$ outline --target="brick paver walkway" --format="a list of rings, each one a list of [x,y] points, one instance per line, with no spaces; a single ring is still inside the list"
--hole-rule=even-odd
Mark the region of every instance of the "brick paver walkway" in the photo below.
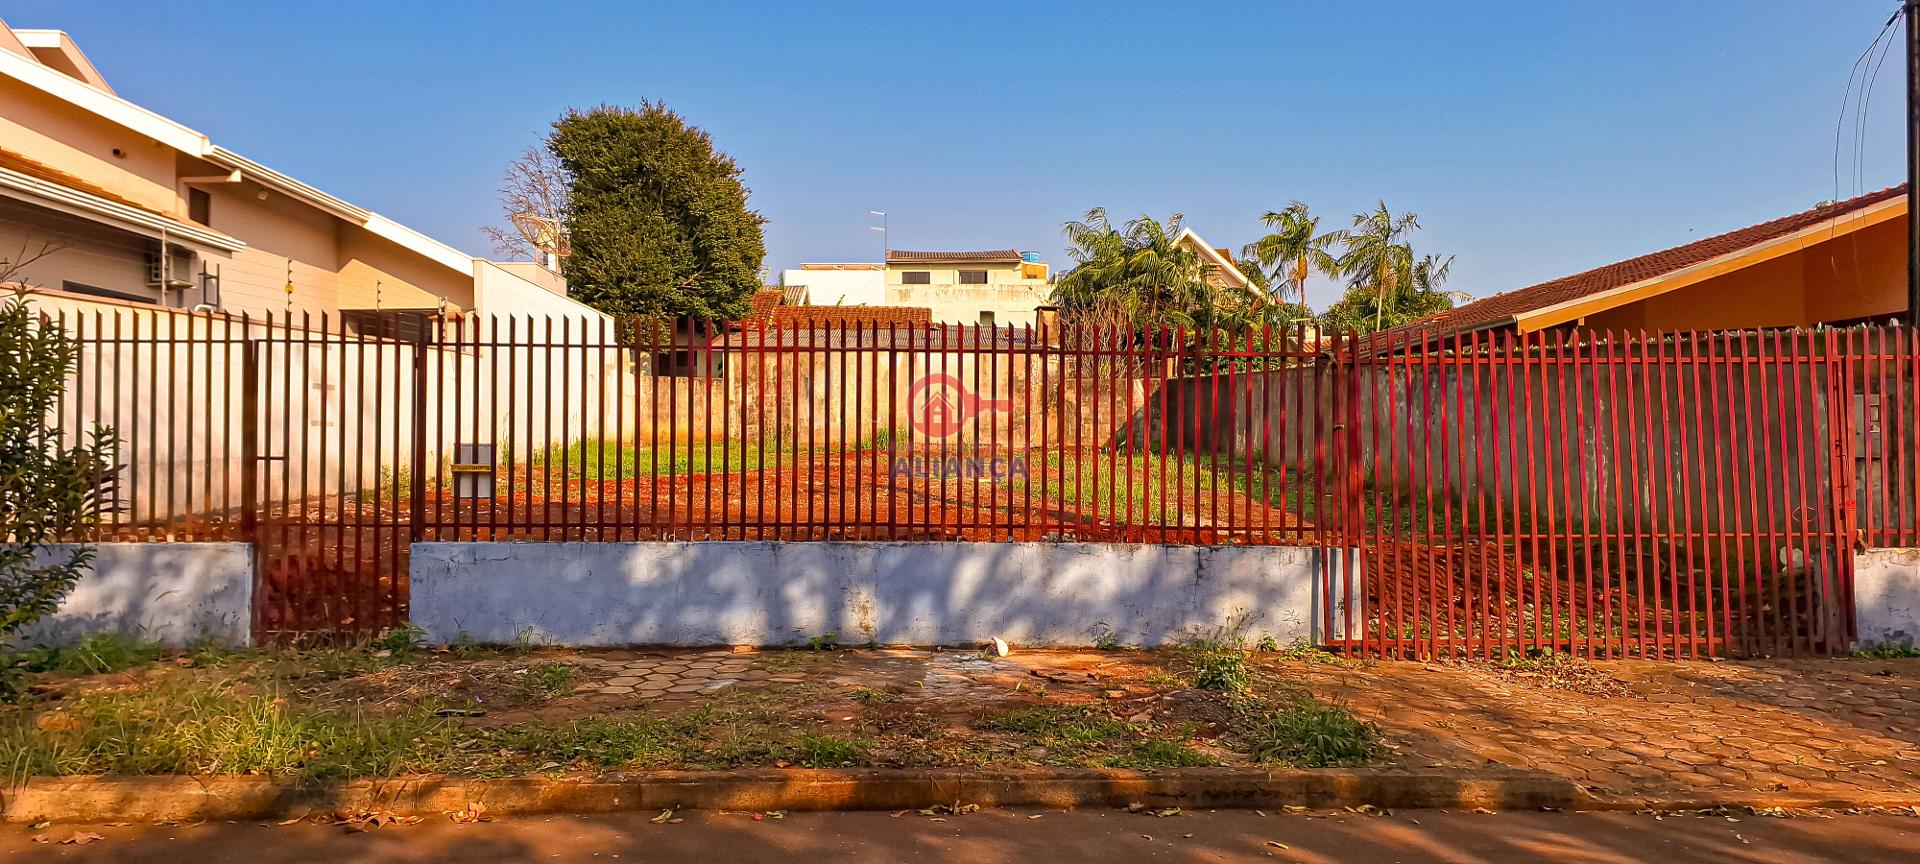
[[[1544,772],[1573,779],[1597,793],[1724,789],[1811,792],[1920,790],[1920,661],[1841,660],[1708,663],[1609,662],[1592,664],[1596,685],[1576,690],[1546,685],[1543,677],[1454,664],[1382,663],[1349,668],[1313,667],[1300,670],[1317,694],[1343,703],[1383,727],[1404,765],[1472,768],[1491,764]]]
[[[1597,794],[1697,792],[1724,789],[1823,793],[1920,790],[1920,660],[1773,661],[1724,663],[1615,661],[1586,664],[1554,673],[1506,670],[1482,664],[1390,662],[1318,663],[1255,654],[1258,665],[1380,726],[1391,751],[1388,767],[1536,771],[1576,781]],[[1181,686],[1166,667],[1179,661],[1174,652],[1100,652],[1017,649],[1010,657],[989,659],[969,651],[859,650],[832,652],[739,652],[724,650],[579,652],[564,659],[580,673],[575,693],[538,708],[497,713],[483,722],[500,723],[691,706],[724,691],[784,686],[783,694],[820,701],[819,710],[837,715],[862,710],[847,694],[860,688],[890,688],[937,714],[965,714],[1007,700],[1073,702],[1125,698],[1149,705],[1157,698],[1177,698]]]

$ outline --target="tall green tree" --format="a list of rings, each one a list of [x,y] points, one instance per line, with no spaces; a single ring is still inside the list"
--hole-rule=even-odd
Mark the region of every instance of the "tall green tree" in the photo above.
[[[730,157],[716,149],[709,134],[686,123],[679,115],[659,103],[644,102],[637,108],[602,106],[585,111],[572,110],[555,122],[547,144],[569,179],[564,231],[571,251],[562,264],[571,295],[610,314],[735,320],[748,314],[749,297],[761,287],[760,270],[764,258],[763,217],[748,207],[748,191],[741,181],[742,171]]]
[[[1407,323],[1452,307],[1452,299],[1440,289],[1450,270],[1452,258],[1432,255],[1416,256],[1409,237],[1419,226],[1416,213],[1393,214],[1381,201],[1373,211],[1353,216],[1353,227],[1339,236],[1341,251],[1335,261],[1335,272],[1346,280],[1346,292],[1321,317],[1322,325],[1334,329],[1371,332]]]
[[[59,433],[45,424],[60,398],[79,352],[59,326],[35,314],[21,291],[0,305],[0,637],[8,636],[54,610],[87,569],[93,549],[84,546],[56,551],[47,546],[98,517],[112,471],[112,433],[96,427],[89,442],[65,448],[58,446]],[[6,261],[0,261],[0,282],[6,281]]]
[[[1306,204],[1296,200],[1280,211],[1267,211],[1261,221],[1270,230],[1259,239],[1243,247],[1242,254],[1254,267],[1242,266],[1243,272],[1259,271],[1274,291],[1289,292],[1302,308],[1306,308],[1305,286],[1308,278],[1316,272],[1332,276],[1338,274],[1338,263],[1330,250],[1343,238],[1343,231],[1319,231],[1320,218],[1311,215]],[[1278,296],[1284,302],[1287,298],[1284,293]]]

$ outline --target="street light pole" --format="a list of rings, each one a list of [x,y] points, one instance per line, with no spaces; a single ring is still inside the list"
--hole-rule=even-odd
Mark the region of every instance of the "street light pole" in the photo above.
[[[890,241],[888,213],[884,211],[870,210],[868,214],[880,217],[883,225],[876,228],[870,226],[869,230],[877,231],[883,234],[883,251],[882,264],[884,269],[886,258],[890,253]],[[1920,0],[1911,0],[1911,2],[1920,2]]]
[[[1907,319],[1909,324],[1920,325],[1920,0],[1904,0],[1903,7],[1907,61],[1907,113],[1906,136],[1907,150],[1908,264]]]

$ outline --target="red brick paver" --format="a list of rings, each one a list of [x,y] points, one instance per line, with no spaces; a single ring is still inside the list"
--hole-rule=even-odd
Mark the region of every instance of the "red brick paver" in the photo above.
[[[1412,767],[1517,768],[1572,778],[1598,794],[1696,791],[1722,789],[1824,793],[1920,791],[1920,661],[1839,660],[1720,663],[1603,662],[1591,664],[1590,687],[1552,686],[1546,676],[1461,664],[1381,663],[1349,666],[1280,664],[1286,673],[1303,677],[1318,696],[1343,704],[1381,727],[1395,751],[1394,762]]]

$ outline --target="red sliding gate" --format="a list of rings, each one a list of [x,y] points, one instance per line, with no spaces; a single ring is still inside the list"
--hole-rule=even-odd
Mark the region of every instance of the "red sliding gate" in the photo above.
[[[1905,458],[1859,461],[1855,417],[1863,370],[1911,415],[1914,360],[1911,331],[1854,331],[1622,334],[1470,334],[1441,343],[1407,332],[1349,346],[1355,396],[1344,445],[1359,457],[1346,474],[1347,531],[1363,554],[1359,585],[1340,586],[1350,620],[1325,623],[1363,653],[1386,657],[1493,656],[1534,653],[1661,658],[1826,654],[1851,650],[1853,552],[1864,537],[1856,521],[1855,488],[1870,477],[1880,514],[1912,513],[1911,425],[1899,423]],[[1896,337],[1904,353],[1871,353]]]

